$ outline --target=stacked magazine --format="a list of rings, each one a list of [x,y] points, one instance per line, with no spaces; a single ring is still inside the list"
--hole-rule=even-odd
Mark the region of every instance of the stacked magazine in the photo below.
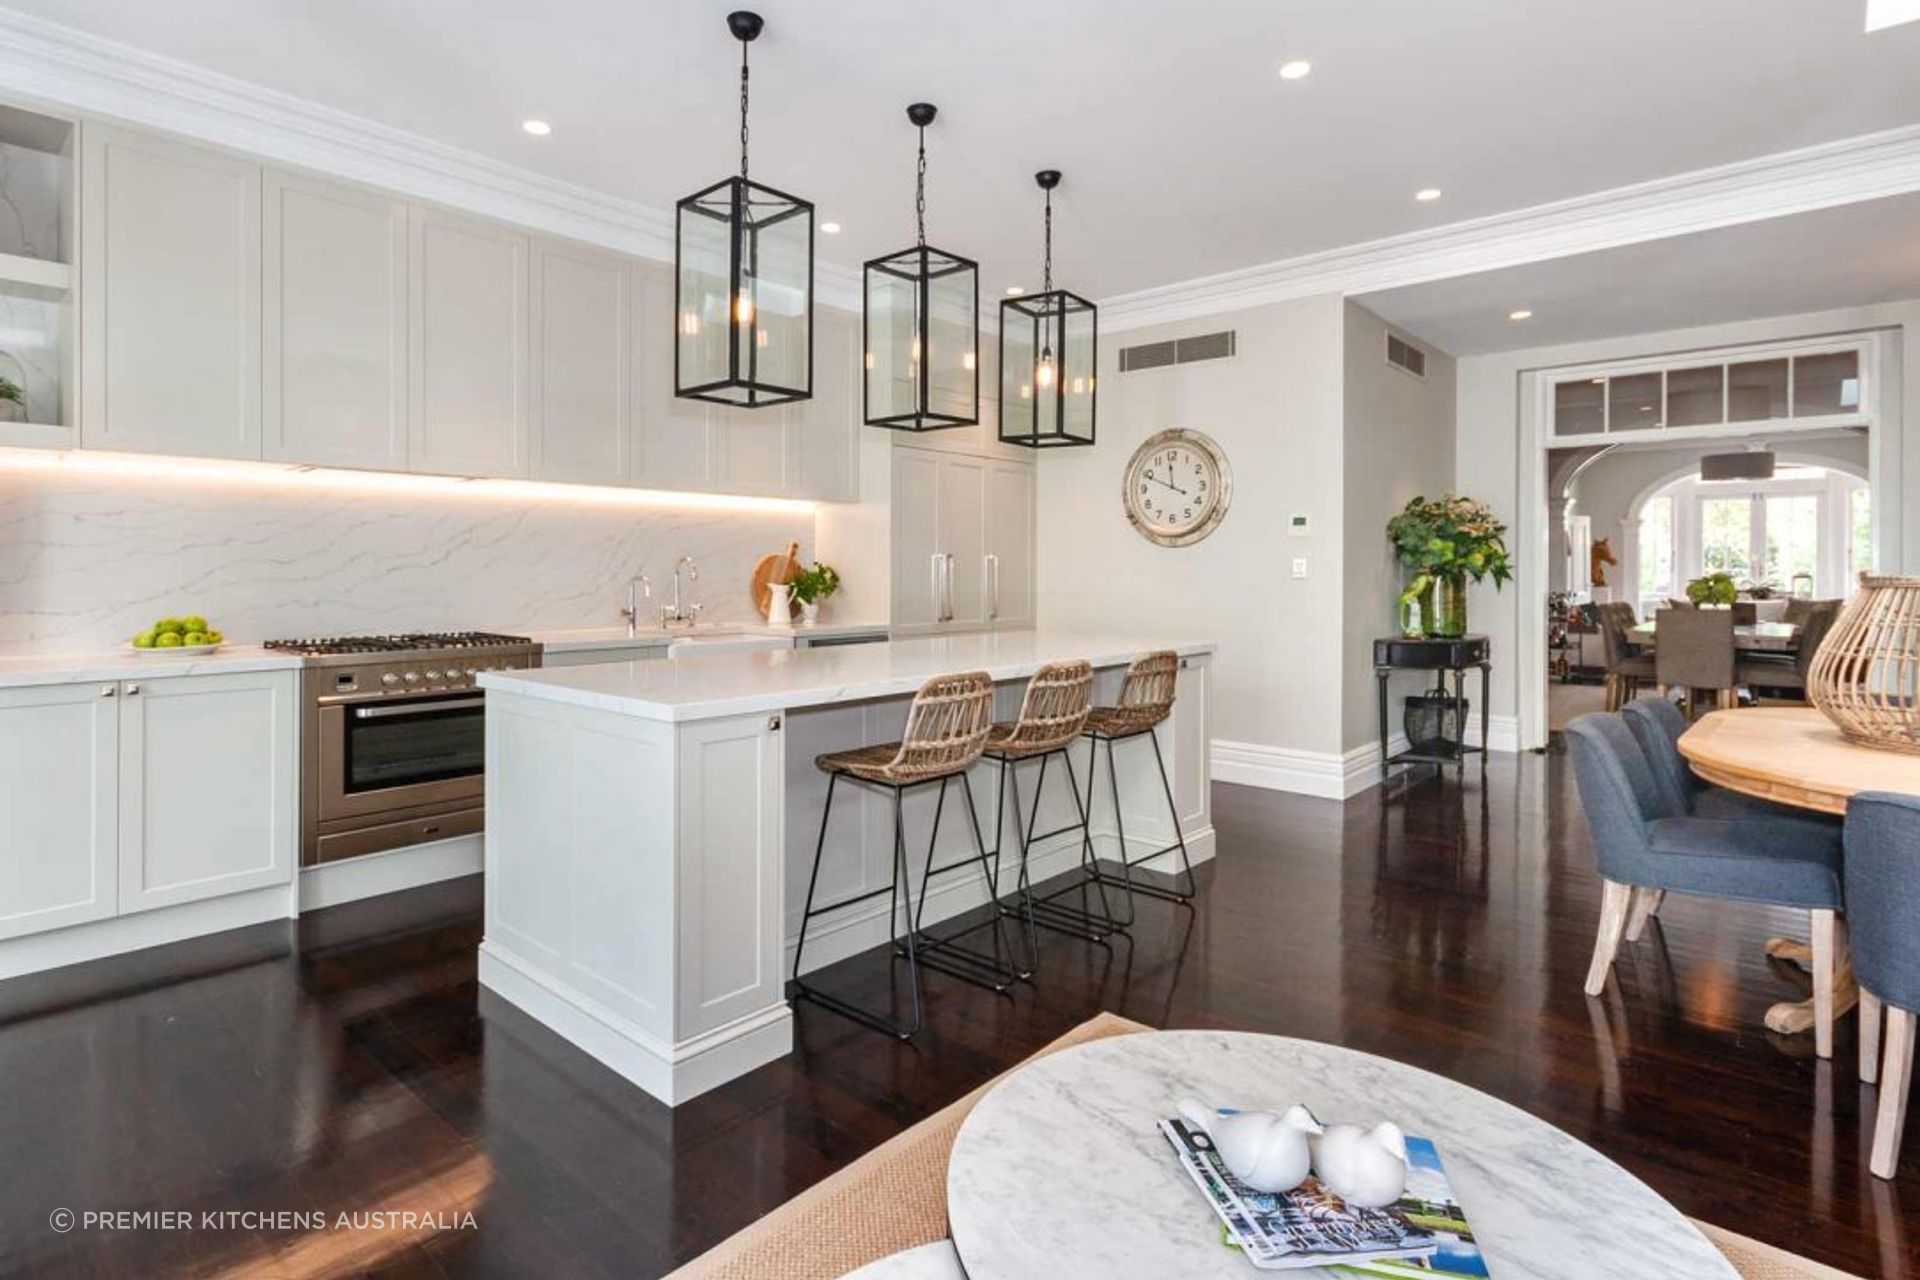
[[[1298,1189],[1282,1194],[1263,1193],[1243,1185],[1225,1166],[1206,1134],[1175,1117],[1159,1125],[1183,1165],[1224,1224],[1223,1244],[1241,1250],[1254,1266],[1265,1271],[1327,1266],[1356,1275],[1422,1280],[1489,1277],[1488,1271],[1430,1140],[1408,1136],[1409,1173],[1406,1190],[1398,1201],[1383,1209],[1353,1209],[1310,1176]]]

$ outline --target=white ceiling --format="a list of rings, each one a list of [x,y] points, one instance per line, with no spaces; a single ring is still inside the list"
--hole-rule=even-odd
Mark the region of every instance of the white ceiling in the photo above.
[[[932,135],[931,238],[983,261],[982,293],[1038,281],[1038,167],[1062,168],[1057,255],[1062,283],[1098,298],[1920,121],[1920,24],[1864,35],[1862,0],[1482,0],[1416,4],[1405,0],[846,0],[809,4],[767,2],[768,31],[755,48],[755,173],[811,199],[846,232],[821,244],[822,257],[852,264],[911,239],[912,136],[901,109],[921,97],[944,109]],[[664,206],[733,166],[736,51],[724,28],[725,0],[246,0],[10,0],[14,8],[620,196]],[[1284,84],[1274,71],[1288,57],[1313,60],[1312,77]],[[554,135],[536,141],[517,127],[529,115],[550,120]],[[1444,199],[1417,205],[1414,190],[1441,186]]]
[[[1364,295],[1357,300],[1380,316],[1458,357],[1737,321],[1920,298],[1920,195],[1899,196]],[[1524,323],[1508,319],[1516,308],[1534,312]]]

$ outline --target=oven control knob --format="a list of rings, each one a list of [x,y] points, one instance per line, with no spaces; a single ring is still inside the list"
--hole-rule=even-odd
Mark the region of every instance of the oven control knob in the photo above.
[[[390,671],[383,674],[381,678],[382,684],[389,687],[397,685],[401,682],[399,675]]]
[[[438,682],[441,678],[441,672],[436,669],[429,669],[425,671],[425,677],[428,682]]]
[[[465,669],[465,676],[470,679],[477,677],[479,670],[475,668],[470,667]]]
[[[404,673],[404,681],[410,685],[419,683],[421,679],[420,672],[410,670]]]

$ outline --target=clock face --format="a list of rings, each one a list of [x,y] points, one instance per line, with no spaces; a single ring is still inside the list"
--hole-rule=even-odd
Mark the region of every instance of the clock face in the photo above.
[[[1163,546],[1183,546],[1205,538],[1224,517],[1230,499],[1231,479],[1226,460],[1213,440],[1197,432],[1172,428],[1154,435],[1135,452],[1126,472],[1123,495],[1128,518],[1142,535]]]

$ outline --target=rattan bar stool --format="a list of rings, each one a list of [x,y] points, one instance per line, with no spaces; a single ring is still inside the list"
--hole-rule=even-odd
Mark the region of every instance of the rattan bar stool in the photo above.
[[[996,800],[994,857],[997,865],[1004,846],[1005,798],[1011,789],[1015,837],[1018,843],[1019,863],[1015,888],[1001,903],[1001,915],[1017,915],[1025,923],[1026,957],[1019,976],[1030,979],[1037,959],[1036,925],[1100,942],[1119,927],[1109,909],[1100,916],[1061,907],[1031,892],[1030,853],[1035,842],[1076,830],[1081,833],[1082,870],[1089,875],[1095,866],[1086,809],[1068,749],[1083,735],[1091,708],[1092,668],[1087,661],[1077,660],[1045,664],[1028,682],[1017,721],[994,725],[983,756],[1001,765]],[[1064,764],[1078,821],[1045,833],[1035,833],[1048,770],[1055,756]],[[1024,816],[1017,763],[1038,759],[1040,765],[1031,806]]]
[[[997,898],[997,872],[982,838],[966,771],[980,759],[991,729],[993,685],[986,672],[973,672],[933,677],[922,686],[911,703],[901,741],[817,756],[815,765],[830,776],[794,961],[793,995],[906,1041],[920,1030],[924,1017],[919,967],[948,968],[921,954],[927,940],[919,927],[928,882],[938,874],[978,864],[986,876],[990,894]],[[894,959],[906,959],[913,1007],[911,1023],[863,1008],[811,986],[802,977],[801,963],[811,919],[881,895],[889,894],[889,930]],[[836,788],[843,781],[892,794],[895,863],[889,885],[816,908],[815,897]],[[940,788],[917,907],[913,900],[905,840],[903,802],[907,790],[937,783]],[[948,786],[956,777],[962,782],[977,855],[936,869],[932,861]],[[896,923],[906,899],[907,927],[903,936]],[[1003,965],[1007,986],[1014,978],[1010,960]],[[953,970],[974,981],[978,975]]]
[[[1104,885],[1119,885],[1127,901],[1127,913],[1121,924],[1133,923],[1133,895],[1142,894],[1177,903],[1189,903],[1196,892],[1194,875],[1179,816],[1155,729],[1169,718],[1174,703],[1179,660],[1173,651],[1159,651],[1142,656],[1129,666],[1117,705],[1093,708],[1084,731],[1096,750],[1104,743],[1118,844],[1121,877],[1117,882],[1094,861],[1090,877]],[[1152,749],[1173,827],[1175,843],[1137,857],[1129,857],[1114,753],[1117,744],[1145,736]],[[1172,890],[1133,879],[1133,868],[1177,850],[1181,867]],[[1092,810],[1093,782],[1090,776],[1087,809]],[[1071,891],[1079,886],[1069,885],[1058,893]]]

